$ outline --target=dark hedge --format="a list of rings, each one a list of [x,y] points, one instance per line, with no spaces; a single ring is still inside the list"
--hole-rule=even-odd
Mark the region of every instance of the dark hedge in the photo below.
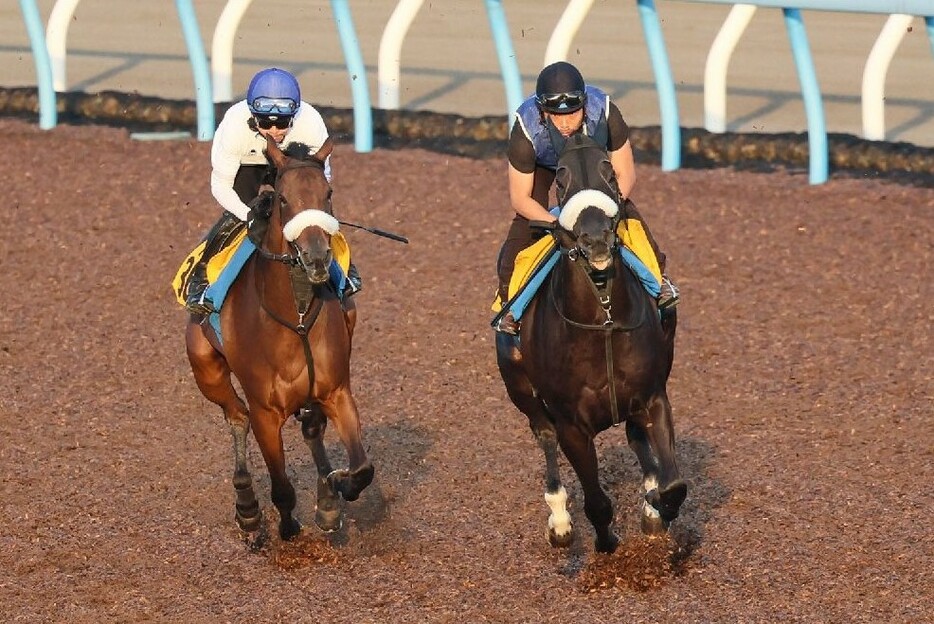
[[[467,117],[423,111],[394,111],[373,109],[374,145],[384,148],[397,149],[414,147],[477,158],[504,157],[507,133],[506,116]],[[96,93],[70,92],[57,94],[58,123],[67,124],[97,124],[127,128],[132,131],[195,131],[197,127],[197,109],[194,101],[165,99],[111,91]],[[807,133],[759,134],[728,133],[714,134],[702,129],[682,128],[682,166],[696,168],[725,167],[770,171],[778,169],[809,169]],[[934,149],[911,144],[869,141],[848,134],[828,134],[830,174],[866,177],[879,177],[914,185],[934,187]],[[0,115],[37,118],[39,113],[38,90],[34,87],[0,88]],[[660,163],[662,137],[661,129],[656,126],[633,128],[631,138],[638,162]],[[332,135],[340,142],[353,142],[353,110],[318,106]],[[214,117],[219,121],[231,103],[217,103]]]

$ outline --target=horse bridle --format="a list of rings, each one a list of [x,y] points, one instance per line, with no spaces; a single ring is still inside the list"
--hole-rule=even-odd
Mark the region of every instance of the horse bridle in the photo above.
[[[549,280],[549,297],[556,312],[566,324],[585,330],[595,330],[604,332],[605,355],[612,425],[616,426],[621,422],[617,403],[612,338],[614,332],[631,332],[642,326],[647,318],[644,306],[638,321],[631,325],[623,325],[612,318],[612,309],[611,298],[613,275],[609,274],[601,287],[593,278],[593,271],[584,266],[581,259],[589,263],[586,252],[577,244],[569,249],[559,248],[559,253],[568,258],[572,265],[584,274],[587,282],[601,307],[606,317],[602,324],[586,324],[575,321],[567,317],[560,308],[554,289],[555,279]],[[612,260],[611,268],[617,266],[620,244],[617,230],[619,215],[612,218],[613,241],[610,250]],[[574,236],[575,244],[579,237]]]
[[[284,264],[288,267],[299,323],[294,325],[286,321],[267,307],[261,295],[260,299],[263,310],[278,323],[302,336],[309,367],[312,361],[307,335],[317,318],[323,306],[322,298],[313,296],[314,287],[307,278],[308,266],[303,259],[302,251],[294,241],[288,241],[288,245],[294,252],[281,254],[271,252],[261,245],[256,245],[256,250],[262,258]],[[324,164],[316,160],[296,160],[277,170],[275,180],[276,193],[273,210],[278,207],[281,222],[281,199],[278,192],[278,185],[284,173],[298,169],[307,168],[323,169]],[[310,319],[306,322],[305,318],[313,300],[317,303]],[[330,213],[330,193],[324,211]]]
[[[613,278],[612,274],[607,277],[602,286],[598,286],[597,282],[594,278],[594,271],[584,266],[579,260],[583,260],[589,264],[589,259],[586,252],[578,243],[568,249],[559,246],[559,253],[567,258],[576,267],[586,275],[587,281],[596,299],[600,305],[606,317],[602,324],[588,324],[575,321],[567,317],[561,309],[554,292],[554,281],[550,281],[549,296],[556,311],[565,323],[578,328],[592,330],[629,332],[638,328],[646,321],[644,312],[634,325],[624,325],[613,319],[610,297]],[[613,243],[610,247],[610,253],[615,266],[620,244],[619,237],[616,232],[620,219],[618,215],[612,218]],[[570,232],[576,243],[579,238]]]
[[[291,267],[300,267],[307,272],[307,268],[301,258],[301,249],[292,241],[287,242],[294,253],[277,254],[269,251],[260,245],[257,245],[257,251],[263,258],[285,264]],[[323,162],[312,160],[300,160],[290,163],[285,167],[276,171],[275,184],[276,189],[283,174],[296,169],[307,168],[323,169]],[[326,206],[321,209],[325,212],[331,214],[331,200],[329,195],[326,201]],[[277,189],[274,201],[278,203],[281,222],[281,202]]]

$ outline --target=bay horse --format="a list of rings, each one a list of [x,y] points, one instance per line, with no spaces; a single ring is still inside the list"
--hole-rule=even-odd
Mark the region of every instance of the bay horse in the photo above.
[[[340,226],[331,213],[331,188],[324,172],[324,156],[284,154],[272,139],[267,140],[266,154],[276,171],[275,190],[261,195],[268,213],[268,225],[254,252],[233,283],[219,312],[219,334],[208,316],[191,314],[186,327],[187,353],[198,388],[208,400],[221,407],[233,437],[236,522],[242,530],[256,537],[263,524],[247,460],[247,437],[251,429],[266,463],[271,483],[271,498],[280,515],[279,534],[284,541],[298,534],[302,526],[293,516],[297,495],[287,475],[281,428],[293,414],[298,420],[317,469],[317,504],[315,521],[322,530],[333,531],[342,527],[340,498],[353,502],[374,478],[374,468],[364,451],[359,414],[350,385],[350,356],[357,310],[351,298],[342,303],[328,279],[332,256],[331,239]],[[349,457],[349,469],[334,470],[323,442],[327,422],[333,423]],[[239,383],[247,401],[240,398],[232,382],[233,375]]]
[[[594,441],[597,434],[624,422],[627,440],[639,460],[643,474],[642,532],[651,535],[666,533],[688,492],[676,465],[673,421],[666,386],[673,362],[676,314],[661,320],[654,300],[621,258],[617,229],[621,216],[615,177],[605,149],[587,136],[571,136],[560,158],[556,178],[561,212],[557,224],[533,223],[555,238],[559,258],[522,315],[521,337],[496,333],[497,364],[511,401],[527,418],[545,458],[545,499],[550,508],[548,536],[552,546],[569,546],[573,533],[558,465],[558,445],[580,480],[584,496],[584,510],[596,533],[595,547],[598,552],[613,552],[620,542],[612,529],[613,505],[600,483],[598,461]]]

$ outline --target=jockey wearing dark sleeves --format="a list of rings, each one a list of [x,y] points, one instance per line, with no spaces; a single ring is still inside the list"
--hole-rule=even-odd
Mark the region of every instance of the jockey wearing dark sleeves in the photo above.
[[[594,86],[586,85],[579,71],[570,63],[558,62],[544,68],[539,75],[535,94],[526,99],[518,108],[507,146],[509,191],[511,207],[515,214],[500,252],[497,267],[500,300],[504,303],[508,300],[508,289],[518,253],[535,241],[536,233],[529,226],[530,221],[552,222],[556,219],[549,211],[551,187],[554,183],[560,150],[566,138],[576,133],[584,133],[606,147],[615,175],[615,187],[612,191],[620,198],[621,211],[625,217],[638,220],[642,224],[663,275],[658,305],[660,310],[672,308],[679,303],[678,291],[665,274],[665,255],[661,253],[645,222],[629,198],[636,179],[633,152],[629,137],[629,129],[619,109],[604,92]],[[498,331],[514,335],[518,333],[518,322],[508,312],[499,323]]]

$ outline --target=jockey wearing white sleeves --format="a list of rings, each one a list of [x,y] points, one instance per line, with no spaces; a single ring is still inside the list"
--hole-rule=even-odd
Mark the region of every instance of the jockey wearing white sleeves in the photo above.
[[[242,165],[267,166],[267,161],[263,152],[267,142],[264,134],[280,132],[282,139],[274,135],[281,148],[285,149],[291,143],[302,143],[308,146],[310,154],[316,154],[325,144],[329,137],[323,118],[313,106],[300,100],[297,112],[290,119],[291,124],[285,128],[260,128],[246,100],[233,104],[226,113],[216,131],[211,150],[211,192],[224,209],[238,217],[242,222],[247,219],[248,207],[234,189],[234,182]],[[331,180],[330,155],[325,159],[325,176]]]
[[[210,181],[211,193],[224,209],[219,220],[206,235],[203,253],[188,279],[186,307],[195,314],[209,314],[216,311],[207,294],[207,262],[238,233],[250,217],[248,204],[256,198],[263,183],[271,183],[271,168],[264,153],[269,137],[285,150],[292,144],[301,144],[307,148],[307,155],[325,159],[324,174],[331,182],[330,155],[333,145],[321,114],[310,104],[302,100],[298,81],[290,72],[276,68],[260,70],[251,80],[245,100],[233,104],[225,114],[214,136],[211,153],[212,171]],[[351,263],[342,295],[346,297],[358,291],[362,285],[355,266]]]

